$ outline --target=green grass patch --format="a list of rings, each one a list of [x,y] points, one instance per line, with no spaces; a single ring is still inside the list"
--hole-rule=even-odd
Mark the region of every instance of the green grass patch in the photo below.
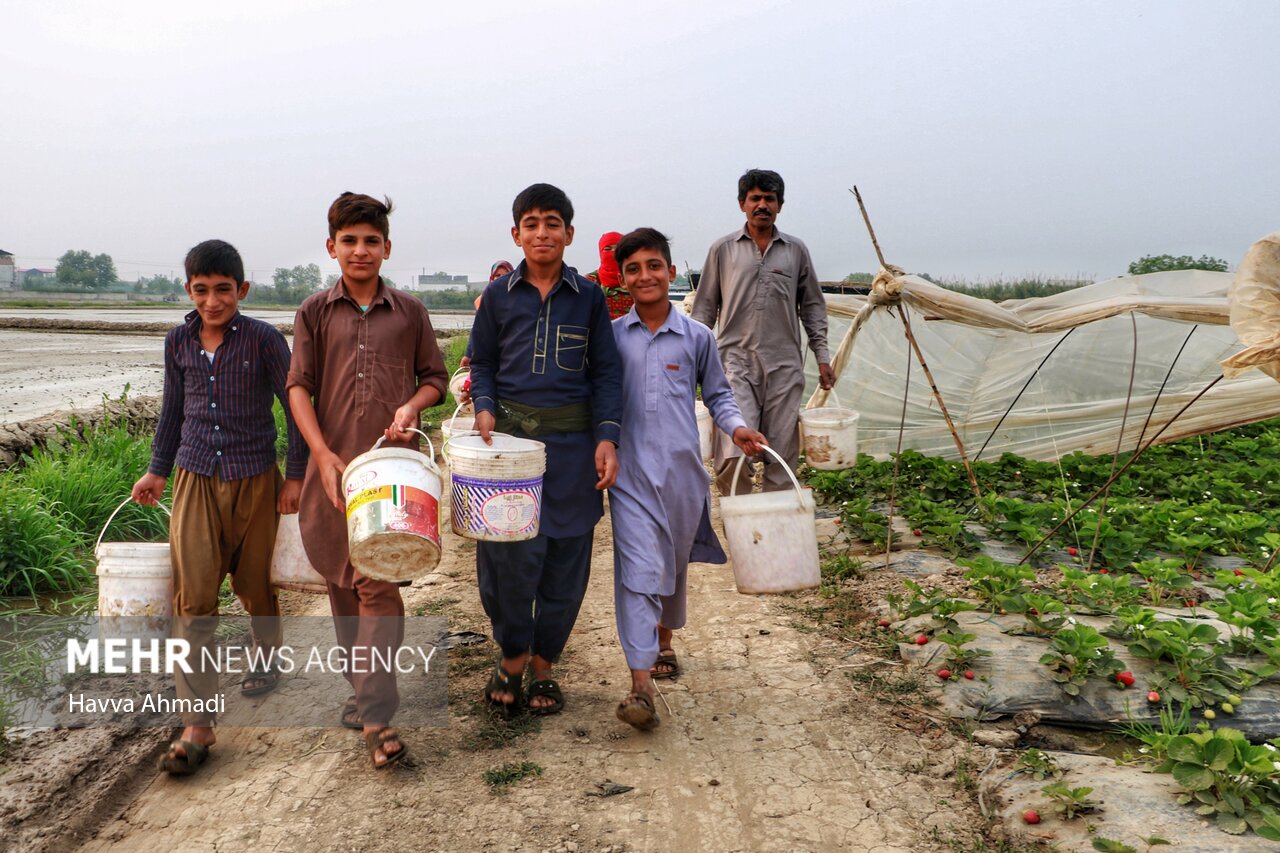
[[[500,749],[528,735],[536,734],[541,731],[541,718],[528,714],[523,714],[508,721],[495,714],[480,713],[478,726],[462,740],[462,748],[468,751],[475,752]]]
[[[525,778],[541,776],[544,771],[542,766],[530,761],[524,761],[519,763],[509,763],[485,771],[483,777],[491,791],[495,793],[502,788],[513,784]]]

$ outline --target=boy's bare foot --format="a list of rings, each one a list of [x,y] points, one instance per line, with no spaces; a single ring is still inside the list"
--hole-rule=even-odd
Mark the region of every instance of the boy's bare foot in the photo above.
[[[532,682],[551,681],[551,670],[552,664],[540,656],[534,654],[529,660],[532,677]],[[551,708],[558,704],[553,696],[545,695],[536,695],[529,698],[528,705],[532,711]]]
[[[398,733],[393,727],[374,724],[363,726],[364,737],[369,754],[375,768],[380,768],[404,758],[405,748],[399,737]]]
[[[187,726],[183,730],[179,738],[172,742],[168,750],[158,763],[158,768],[174,776],[183,776],[195,773],[208,757],[208,748],[217,741],[211,726]]]
[[[526,654],[518,658],[503,658],[498,665],[506,676],[521,676],[530,657]],[[486,692],[486,697],[491,703],[504,706],[510,706],[519,702],[522,697],[510,690],[498,689],[493,689]]]
[[[655,710],[654,699],[654,686],[648,672],[644,670],[632,670],[632,691],[617,705],[616,714],[617,718],[642,731],[648,731],[660,724],[660,720]]]

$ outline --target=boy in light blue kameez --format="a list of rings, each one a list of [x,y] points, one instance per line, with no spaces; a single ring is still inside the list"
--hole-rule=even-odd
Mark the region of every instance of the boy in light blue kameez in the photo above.
[[[614,249],[624,284],[636,302],[630,313],[613,321],[613,331],[623,364],[623,421],[629,439],[618,448],[619,476],[609,492],[615,547],[615,609],[619,637],[631,674],[631,691],[617,707],[617,717],[639,729],[650,729],[660,722],[655,712],[653,678],[673,677],[680,672],[672,645],[672,633],[686,624],[686,570],[689,562],[725,563],[726,557],[710,524],[709,478],[701,458],[695,411],[695,393],[701,385],[703,401],[717,424],[745,454],[754,455],[767,443],[763,435],[746,425],[724,373],[711,330],[672,309],[667,292],[676,274],[666,237],[652,228],[641,228],[625,236]]]

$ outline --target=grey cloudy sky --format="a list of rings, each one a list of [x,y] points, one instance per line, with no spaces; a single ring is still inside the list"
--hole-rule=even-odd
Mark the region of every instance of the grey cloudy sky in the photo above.
[[[491,261],[516,254],[509,237],[511,198],[529,182],[552,181],[568,191],[578,211],[570,264],[593,270],[599,233],[653,224],[671,235],[678,265],[700,266],[711,240],[739,226],[735,179],[747,167],[776,168],[788,182],[780,227],[807,240],[823,279],[876,268],[849,186],[859,184],[889,260],[911,271],[964,277],[1114,275],[1144,253],[1213,254],[1236,264],[1251,241],[1280,226],[1279,2],[1251,2],[774,2],[767,0],[626,3],[394,2],[27,2],[0,0],[0,167],[0,247],[17,254],[18,266],[48,266],[68,248],[110,253],[124,276],[178,271],[187,247],[214,235],[236,243],[256,277],[267,280],[273,267],[313,262],[336,272],[323,247],[326,206],[343,189],[393,197],[393,255],[384,270],[402,283],[422,268],[485,276]]]

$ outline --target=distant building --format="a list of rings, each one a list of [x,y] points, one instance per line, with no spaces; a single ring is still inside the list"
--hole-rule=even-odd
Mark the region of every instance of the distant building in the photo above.
[[[15,264],[13,254],[4,250],[0,249],[0,289],[14,289],[17,285]]]
[[[472,289],[472,284],[465,275],[453,275],[441,272],[430,274],[421,274],[404,289],[418,292],[465,291]],[[481,285],[477,283],[477,288]]]
[[[44,268],[38,268],[20,269],[16,269],[15,279],[17,288],[23,288],[29,282],[33,283],[40,282],[53,282],[56,278],[56,269]]]

